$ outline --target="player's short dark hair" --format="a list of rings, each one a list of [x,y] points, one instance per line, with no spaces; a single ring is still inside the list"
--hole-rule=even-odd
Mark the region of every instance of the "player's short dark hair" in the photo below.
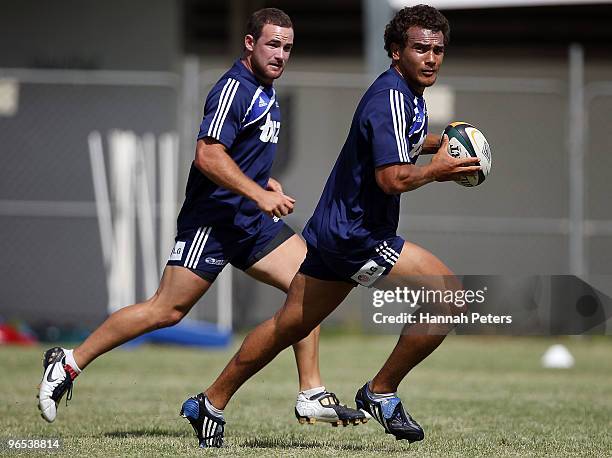
[[[418,26],[436,32],[442,32],[444,37],[444,44],[447,45],[450,40],[450,26],[445,16],[435,8],[427,5],[420,4],[412,7],[406,7],[398,11],[386,27],[384,35],[384,47],[390,58],[392,55],[391,44],[395,43],[399,45],[401,49],[405,48],[408,36],[408,29],[412,26]]]
[[[289,16],[281,10],[276,8],[263,8],[253,13],[248,21],[246,33],[252,36],[256,42],[261,35],[263,28],[266,24],[274,25],[286,28],[293,28],[292,22]]]

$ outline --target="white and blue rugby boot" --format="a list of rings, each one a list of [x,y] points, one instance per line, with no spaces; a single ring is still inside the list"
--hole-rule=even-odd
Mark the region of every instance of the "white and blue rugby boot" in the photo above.
[[[398,440],[408,440],[410,443],[423,440],[424,438],[424,432],[421,426],[404,409],[401,400],[395,394],[382,397],[374,397],[366,383],[356,394],[355,401],[358,408],[368,413],[378,421],[384,428],[386,434],[392,434]]]
[[[224,442],[224,429],[225,421],[222,416],[214,415],[206,406],[206,398],[205,394],[201,393],[187,399],[183,404],[181,408],[180,415],[188,420],[193,428],[198,439],[200,448],[208,448],[212,447],[221,448]]]

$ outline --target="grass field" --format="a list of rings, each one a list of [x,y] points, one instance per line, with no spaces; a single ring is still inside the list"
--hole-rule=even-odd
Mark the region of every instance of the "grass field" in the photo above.
[[[0,435],[5,443],[8,438],[62,438],[62,456],[176,456],[202,454],[225,456],[388,456],[603,456],[612,456],[612,339],[575,339],[451,337],[404,381],[399,391],[411,413],[426,429],[425,441],[410,445],[387,436],[375,421],[355,427],[335,428],[325,424],[299,425],[292,415],[297,383],[292,354],[288,350],[242,389],[226,410],[226,448],[200,452],[188,423],[177,415],[185,396],[202,390],[221,369],[235,348],[225,351],[208,351],[148,346],[112,352],[90,366],[75,384],[74,397],[67,408],[63,402],[55,424],[47,424],[40,418],[35,402],[36,386],[41,375],[42,348],[0,347],[1,378]],[[333,335],[322,337],[322,370],[326,383],[343,401],[352,403],[355,391],[379,367],[395,340],[388,336]],[[572,370],[542,370],[538,358],[551,343],[564,342],[578,362]]]

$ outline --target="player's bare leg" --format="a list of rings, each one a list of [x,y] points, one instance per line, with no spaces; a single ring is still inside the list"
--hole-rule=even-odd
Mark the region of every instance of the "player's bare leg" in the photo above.
[[[436,349],[453,327],[449,325],[414,324],[410,326],[412,331],[403,334],[388,359],[379,372],[370,383],[371,390],[376,393],[386,393],[395,392],[406,374]],[[395,285],[400,284],[406,285],[407,281],[413,283],[408,286],[416,288],[423,287],[434,290],[445,290],[456,289],[460,286],[453,273],[443,262],[430,252],[412,243],[405,242],[399,258],[384,281]]]
[[[241,347],[212,385],[206,391],[188,399],[182,404],[181,415],[189,421],[197,435],[201,447],[220,446],[223,442],[225,420],[222,411],[231,397],[245,381],[271,361],[279,352],[307,336],[346,296],[352,287],[350,284],[341,282],[328,282],[317,280],[297,273],[292,282],[284,306],[270,319],[256,327],[245,339]]]
[[[292,280],[299,268],[306,255],[306,245],[298,235],[294,235],[265,257],[246,270],[247,274],[260,281],[275,287],[287,293]],[[319,364],[319,326],[317,326],[308,336],[293,345],[299,376],[299,387],[301,391],[317,387],[322,385]]]
[[[83,369],[93,360],[104,353],[128,341],[153,330],[174,325],[180,321],[207,290],[211,286],[211,282],[203,279],[186,268],[174,266],[166,266],[157,292],[147,301],[125,307],[112,314],[79,346],[74,349],[74,358],[79,367]]]
[[[367,421],[364,415],[360,411],[341,405],[334,393],[327,391],[323,384],[319,367],[319,342],[320,326],[316,326],[305,338],[292,345],[294,352],[298,370],[299,382],[299,392],[295,408],[295,415],[301,423],[312,423],[318,420],[330,423],[335,426],[340,425],[356,424]],[[294,276],[306,255],[306,245],[298,235],[293,235],[270,253],[246,271],[252,277],[275,287],[287,293]]]
[[[281,351],[307,335],[330,313],[337,307],[353,288],[351,284],[344,282],[323,281],[298,273],[293,279],[284,306],[270,319],[261,324],[248,334],[241,347],[215,381],[205,392],[213,405],[222,410],[229,400],[242,384],[267,364]]]
[[[51,348],[45,353],[43,362],[44,372],[39,389],[38,406],[44,419],[51,422],[56,419],[58,402],[67,392],[67,400],[71,397],[73,380],[89,363],[102,354],[132,339],[152,330],[176,324],[184,317],[199,298],[204,294],[211,284],[185,268],[166,266],[157,292],[147,301],[125,307],[114,313],[83,342],[80,346],[73,350],[68,350],[58,347]]]
[[[396,392],[400,383],[410,371],[437,348],[451,329],[453,325],[443,324],[436,325],[426,324],[412,324],[409,329],[405,328],[390,356],[371,382],[367,383],[357,392],[356,401],[358,406],[376,418],[387,431],[399,439],[405,439],[411,442],[423,440],[424,436],[422,428],[405,410]],[[380,287],[403,285],[417,289],[423,286],[427,289],[444,291],[457,289],[461,286],[451,270],[435,256],[426,250],[412,243],[405,242],[399,258],[390,272],[381,282]],[[434,307],[446,314],[454,312],[449,305],[437,303]]]

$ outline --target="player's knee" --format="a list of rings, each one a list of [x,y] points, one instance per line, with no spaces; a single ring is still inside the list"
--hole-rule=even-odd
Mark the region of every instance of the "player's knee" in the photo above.
[[[159,328],[169,327],[175,325],[181,321],[185,317],[186,313],[179,307],[170,307],[159,310],[156,316],[156,327]]]
[[[301,320],[288,319],[277,314],[273,317],[276,337],[286,346],[292,345],[307,337],[312,329],[311,329]]]
[[[283,306],[275,314],[272,319],[273,331],[278,342],[286,346],[293,345],[308,336],[318,323],[312,315],[313,314],[304,313],[303,308],[299,294],[292,294],[290,292]]]
[[[157,293],[146,302],[148,306],[147,317],[151,322],[151,326],[155,328],[162,328],[172,326],[180,322],[187,314],[191,307],[187,304],[183,304],[175,301],[171,301],[163,295]]]

